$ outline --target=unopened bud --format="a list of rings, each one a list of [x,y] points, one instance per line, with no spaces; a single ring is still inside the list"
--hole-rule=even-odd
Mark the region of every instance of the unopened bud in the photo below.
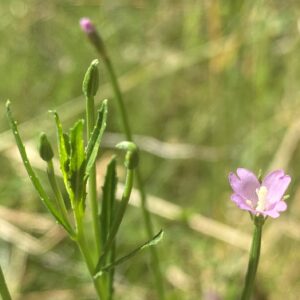
[[[85,17],[85,18],[80,19],[80,26],[84,33],[86,34],[90,41],[94,46],[102,57],[105,58],[106,58],[107,55],[106,54],[105,47],[103,41],[101,37],[97,31],[96,28],[90,19]]]
[[[124,163],[126,167],[126,168],[131,169],[131,170],[136,168],[138,166],[139,160],[139,154],[138,147],[133,142],[123,141],[116,145],[117,148],[119,149],[126,150],[126,154]]]
[[[96,59],[94,60],[93,60],[88,69],[85,75],[83,82],[82,90],[86,97],[93,97],[96,95],[99,85],[99,74],[97,64],[98,66],[99,61]]]
[[[40,137],[39,152],[40,156],[44,161],[49,162],[54,156],[54,154],[52,148],[48,139],[45,133],[41,133]]]
[[[82,18],[80,21],[80,26],[83,31],[87,34],[90,34],[96,31],[94,24],[93,24],[89,18]]]

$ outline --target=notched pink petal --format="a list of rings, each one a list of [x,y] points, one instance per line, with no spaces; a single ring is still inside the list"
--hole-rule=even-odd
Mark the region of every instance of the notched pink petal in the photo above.
[[[233,173],[229,173],[229,182],[234,192],[242,197],[246,200],[250,200],[256,203],[258,199],[257,198],[256,189],[259,188],[260,184],[258,180],[254,174],[248,170],[242,168],[238,168],[237,171],[237,175]]]
[[[286,210],[287,209],[287,205],[285,201],[280,201],[276,204],[275,208],[278,212],[282,212]]]
[[[263,185],[264,185],[268,184],[265,182],[272,182],[274,179],[279,178],[285,175],[284,171],[280,169],[278,170],[276,170],[271,172],[267,174],[263,180]]]
[[[268,190],[267,199],[270,204],[275,203],[281,201],[283,196],[287,189],[291,181],[291,177],[289,175],[285,175],[284,171],[282,170],[278,170],[272,172],[265,177],[262,183],[263,187],[264,185]]]

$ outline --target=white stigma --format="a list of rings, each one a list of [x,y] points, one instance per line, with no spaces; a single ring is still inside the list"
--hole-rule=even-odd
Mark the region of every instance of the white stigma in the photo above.
[[[262,186],[258,189],[256,189],[256,193],[258,197],[258,201],[257,203],[256,210],[260,211],[264,211],[266,207],[268,189],[264,186]]]

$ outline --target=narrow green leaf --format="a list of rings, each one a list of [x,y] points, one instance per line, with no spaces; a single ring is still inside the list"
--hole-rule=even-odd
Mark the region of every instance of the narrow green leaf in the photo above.
[[[7,286],[6,282],[1,266],[0,267],[0,293],[2,300],[12,300],[10,293]]]
[[[54,206],[53,203],[43,188],[30,163],[23,143],[19,134],[17,123],[13,118],[10,107],[10,101],[7,101],[6,106],[7,111],[7,115],[9,122],[11,128],[16,141],[17,146],[26,170],[33,185],[37,191],[39,195],[41,200],[49,211],[55,218],[66,230],[72,236],[72,230],[66,223],[59,212]]]
[[[67,133],[63,133],[63,137],[65,146],[66,153],[69,158],[70,154],[70,150],[71,152],[70,145],[70,138],[68,134]]]
[[[102,242],[104,246],[107,240],[113,221],[115,198],[117,182],[116,171],[116,159],[117,158],[113,157],[107,167],[107,169],[104,184],[102,188],[103,194],[101,212],[101,222]]]
[[[84,178],[85,170],[85,156],[83,136],[83,126],[84,122],[83,120],[79,120],[70,131],[70,147],[71,145],[70,154],[70,163],[69,180],[74,194],[74,198],[76,201],[85,199],[85,184],[86,182]]]
[[[118,210],[116,211],[114,216],[113,223],[111,226],[109,234],[107,238],[107,241],[104,246],[103,252],[100,256],[96,265],[96,270],[98,270],[103,266],[106,261],[106,258],[113,244],[124,216],[128,203],[133,185],[134,175],[134,170],[130,169],[127,169],[125,182],[124,189],[121,200],[118,206]]]
[[[100,109],[98,112],[96,124],[93,131],[88,143],[86,150],[86,154],[87,164],[85,173],[88,178],[90,171],[96,160],[101,141],[104,131],[106,127],[107,113],[107,100],[104,100]]]
[[[51,111],[53,114],[55,119],[57,130],[58,147],[59,153],[60,168],[62,173],[65,186],[69,195],[70,199],[74,198],[73,190],[71,188],[69,181],[68,175],[69,171],[70,153],[69,138],[67,134],[63,132],[62,125],[59,116],[56,111]]]
[[[139,253],[141,251],[147,248],[155,245],[161,241],[164,233],[163,230],[160,230],[158,234],[156,234],[153,238],[142,245],[138,247],[132,251],[128,254],[118,259],[114,262],[110,264],[105,266],[99,270],[96,270],[96,272],[94,276],[94,278],[96,278],[102,275],[103,275],[103,273],[108,271],[117,266],[123,263]]]
[[[116,170],[116,159],[117,158],[113,157],[107,167],[107,169],[104,184],[102,188],[103,193],[102,202],[100,221],[101,227],[101,231],[102,245],[106,244],[113,222],[114,214],[115,210],[116,194],[117,181]],[[114,269],[108,270],[107,278],[107,282],[109,290],[109,299],[111,300],[113,298],[114,288],[113,284],[114,280]],[[111,264],[115,260],[116,248],[116,240],[115,240],[105,260],[105,264]]]

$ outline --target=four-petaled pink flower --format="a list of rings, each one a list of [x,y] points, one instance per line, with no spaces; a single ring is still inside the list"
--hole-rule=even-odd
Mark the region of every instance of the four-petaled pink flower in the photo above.
[[[242,168],[238,168],[236,172],[238,174],[232,173],[229,174],[229,182],[234,192],[231,196],[231,200],[241,209],[249,211],[254,215],[261,215],[265,217],[269,216],[273,218],[278,218],[281,212],[286,210],[287,206],[283,198],[285,192],[291,180],[290,176],[285,174],[283,170],[277,170],[270,173],[260,182],[256,176],[249,170]]]

